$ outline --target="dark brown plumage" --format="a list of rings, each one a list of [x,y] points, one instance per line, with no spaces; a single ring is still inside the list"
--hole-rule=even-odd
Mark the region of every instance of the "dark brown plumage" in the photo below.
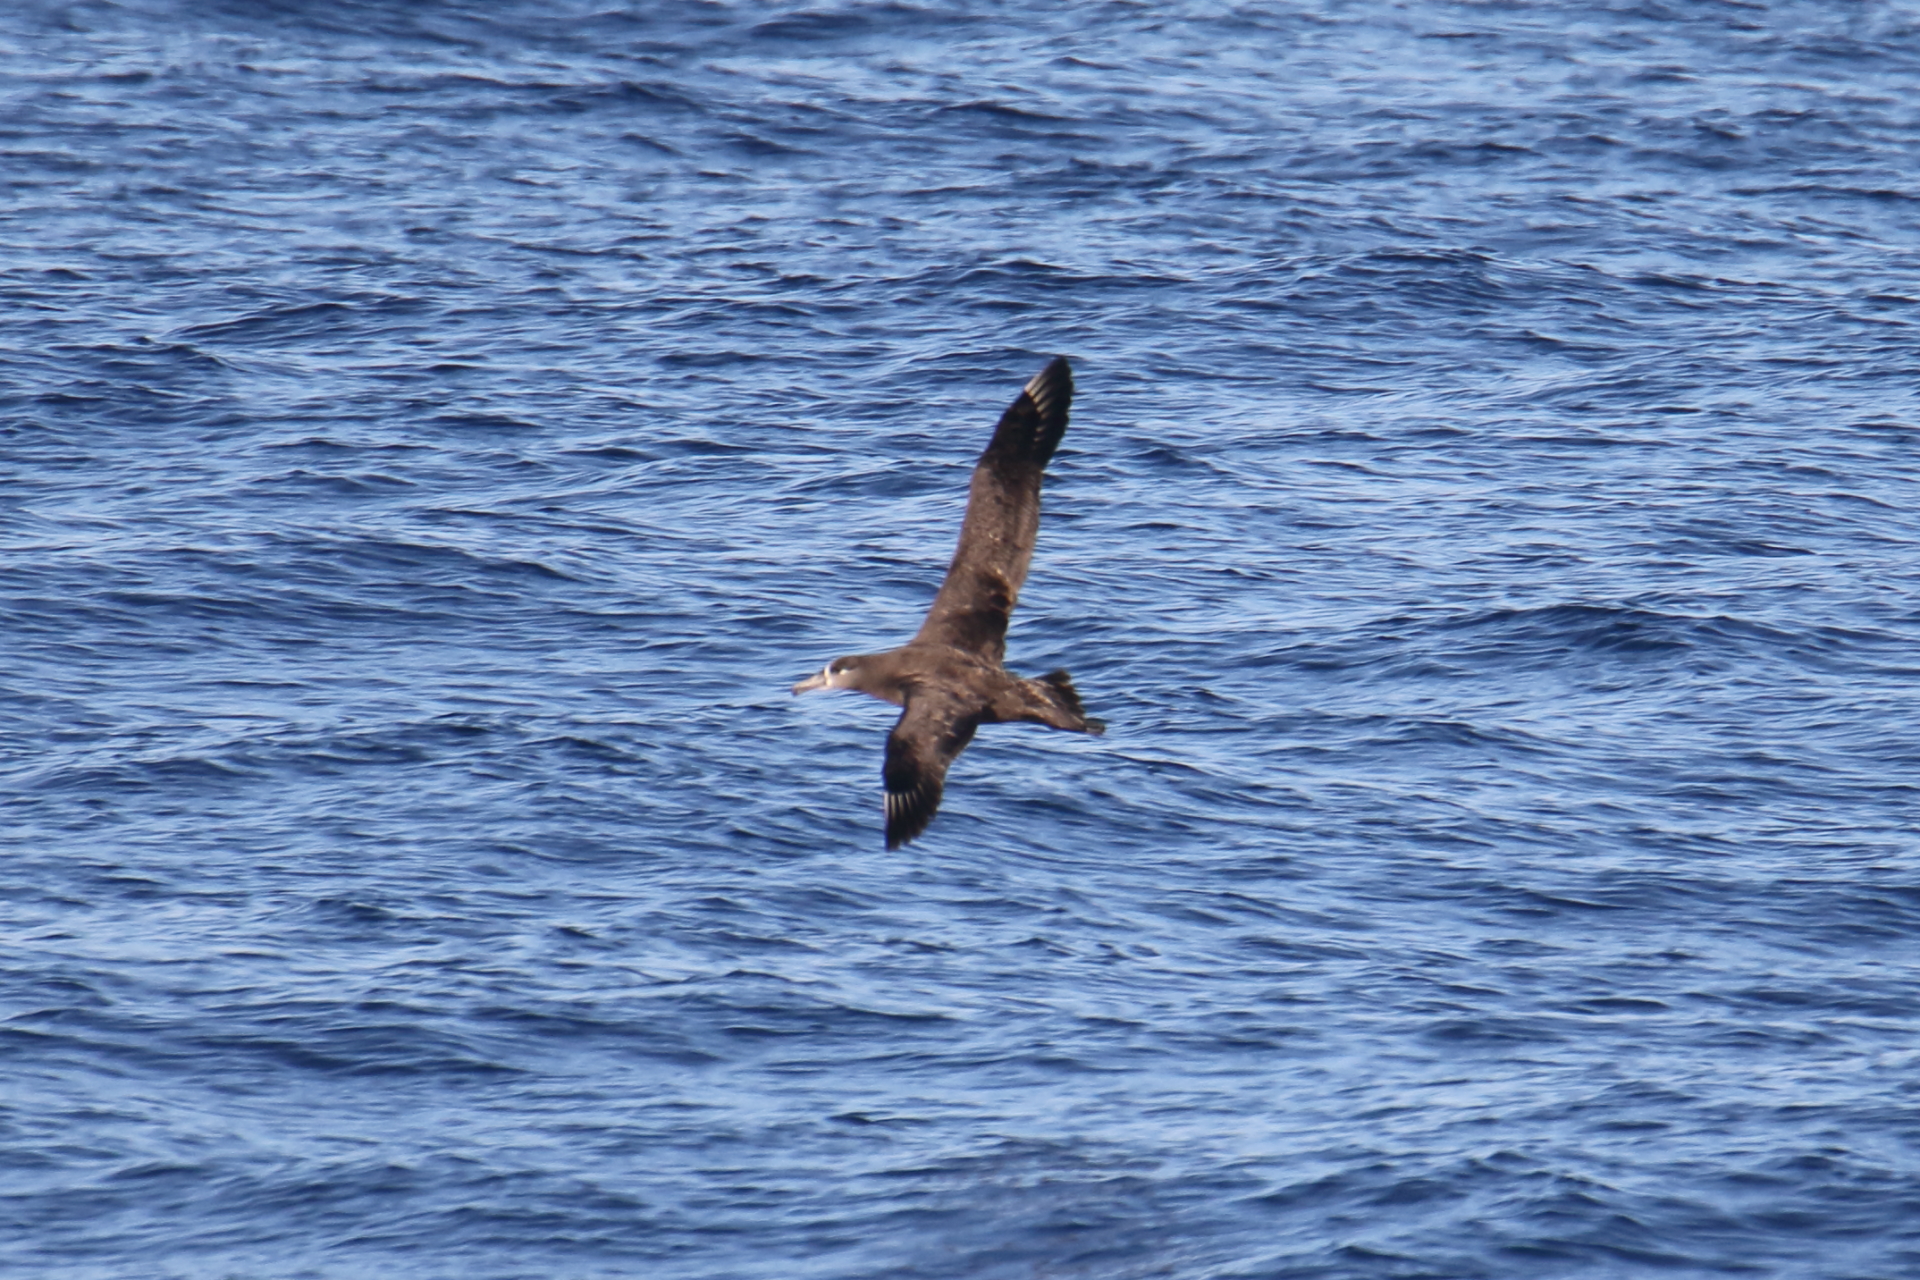
[[[897,849],[921,834],[938,809],[948,768],[982,724],[1022,721],[1098,735],[1105,725],[1087,717],[1064,669],[1033,680],[1014,676],[1003,667],[1007,626],[1029,566],[1038,530],[1042,475],[1066,429],[1073,385],[1068,361],[1058,357],[1032,379],[1006,411],[975,468],[957,548],[944,581],[918,633],[906,645],[878,654],[842,657],[792,688],[795,694],[817,689],[852,689],[904,707],[888,739],[883,771],[887,848]]]

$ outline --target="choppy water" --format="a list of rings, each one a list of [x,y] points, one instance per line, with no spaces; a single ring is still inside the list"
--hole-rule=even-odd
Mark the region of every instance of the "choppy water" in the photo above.
[[[31,1277],[1170,1277],[1908,1276],[1920,1274],[1919,526],[1920,22],[1904,4],[1191,4],[25,3],[0,16],[0,578],[1,1270]],[[826,658],[910,634],[951,548],[967,467],[1011,393],[1053,352],[1073,356],[1081,389],[1010,651],[1019,670],[1071,666],[1105,739],[990,727],[960,761],[929,836],[898,856],[880,849],[880,704],[785,692]]]

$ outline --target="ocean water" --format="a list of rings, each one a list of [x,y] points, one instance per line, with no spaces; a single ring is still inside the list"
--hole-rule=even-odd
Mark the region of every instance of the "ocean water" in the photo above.
[[[1920,10],[1903,3],[780,3],[594,0],[17,0],[0,29],[0,1275],[28,1277],[809,1279],[1764,1277],[1889,1280],[1920,1275],[1920,284]],[[1080,387],[1008,654],[1021,672],[1069,666],[1104,739],[989,726],[954,768],[941,816],[909,850],[882,850],[879,767],[890,707],[786,690],[832,656],[895,644],[915,629],[951,550],[971,461],[1021,382],[1063,352]]]

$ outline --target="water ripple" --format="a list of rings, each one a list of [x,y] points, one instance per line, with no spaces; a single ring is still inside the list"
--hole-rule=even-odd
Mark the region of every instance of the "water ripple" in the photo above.
[[[6,12],[10,209],[0,247],[0,819],[5,1266],[33,1276],[1174,1276],[1907,1275],[1920,1266],[1914,1124],[1915,785],[1914,290],[1913,23],[1888,6],[1306,5],[968,9],[944,3],[314,6],[28,3]],[[1097,741],[989,727],[957,765],[939,822],[905,859],[879,850],[882,707],[785,694],[824,658],[910,635],[951,552],[968,467],[1009,390],[1054,352],[1073,356],[1080,388],[1010,650],[1020,671],[1065,666],[1111,732]]]

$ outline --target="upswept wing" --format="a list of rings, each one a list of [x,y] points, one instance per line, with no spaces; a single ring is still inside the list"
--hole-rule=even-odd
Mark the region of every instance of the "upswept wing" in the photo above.
[[[1042,474],[1066,430],[1073,385],[1069,361],[1058,357],[1029,382],[1003,416],[972,474],[969,500],[956,551],[943,584],[914,642],[947,645],[982,655],[997,663],[1003,660],[1007,626],[1029,566],[1038,531]]]
[[[882,776],[885,786],[886,848],[896,850],[920,835],[934,816],[941,801],[945,777],[951,763],[970,742],[980,721],[981,710],[939,689],[910,689],[904,710],[888,738]]]

